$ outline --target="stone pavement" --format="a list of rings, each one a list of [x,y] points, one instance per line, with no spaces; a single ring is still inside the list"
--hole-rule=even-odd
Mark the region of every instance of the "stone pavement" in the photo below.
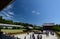
[[[28,33],[30,34],[26,34],[16,35],[14,36],[17,37],[21,39],[33,39],[31,35],[32,35],[32,33]],[[42,39],[58,39],[58,38],[54,32],[54,35],[51,35],[49,32],[49,36],[46,36],[46,34],[40,34],[42,35]],[[37,39],[38,34],[34,34],[35,38],[36,39]]]

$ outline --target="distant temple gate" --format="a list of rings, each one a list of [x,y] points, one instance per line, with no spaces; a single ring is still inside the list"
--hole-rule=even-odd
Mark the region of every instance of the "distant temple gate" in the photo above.
[[[44,23],[43,26],[43,30],[52,30],[52,27],[56,24],[52,23]]]

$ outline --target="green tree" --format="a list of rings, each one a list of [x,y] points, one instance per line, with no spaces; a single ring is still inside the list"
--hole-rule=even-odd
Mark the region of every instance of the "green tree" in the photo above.
[[[60,27],[59,26],[55,26],[51,28],[55,31],[60,31]]]
[[[2,23],[2,16],[0,16],[0,23]]]

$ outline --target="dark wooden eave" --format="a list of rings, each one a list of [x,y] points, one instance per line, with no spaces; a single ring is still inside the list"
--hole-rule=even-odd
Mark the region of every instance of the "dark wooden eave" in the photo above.
[[[7,6],[13,2],[15,0],[0,0],[0,11],[1,11]]]

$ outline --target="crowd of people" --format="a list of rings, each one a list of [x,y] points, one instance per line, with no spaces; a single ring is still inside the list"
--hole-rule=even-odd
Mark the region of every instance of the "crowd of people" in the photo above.
[[[41,32],[43,33],[37,33],[39,32],[35,33],[34,32],[31,34],[27,33],[27,35],[23,38],[25,39],[29,39],[27,38],[32,39],[42,39],[42,34],[46,34],[46,37],[48,37],[50,32],[51,35],[54,35],[54,32],[50,31],[52,32],[46,31],[45,33]],[[37,36],[34,35],[37,34]]]
[[[27,35],[23,38],[26,39],[42,39],[42,35],[41,34],[37,34],[37,35],[36,37],[34,33],[31,34],[27,33]]]
[[[0,32],[0,39],[21,39],[17,37],[14,37],[14,35],[9,35],[1,31]]]
[[[37,33],[31,32],[33,33],[27,33],[25,37],[24,35],[24,39],[42,39],[42,34],[46,34],[46,36],[49,36],[49,31],[45,31],[47,32],[42,33],[44,32],[40,33],[42,32],[35,32]],[[17,37],[11,36],[7,36],[2,33],[4,32],[0,32],[0,39],[22,39]],[[54,35],[54,32],[50,31],[50,34]],[[37,34],[36,36],[34,35]]]

